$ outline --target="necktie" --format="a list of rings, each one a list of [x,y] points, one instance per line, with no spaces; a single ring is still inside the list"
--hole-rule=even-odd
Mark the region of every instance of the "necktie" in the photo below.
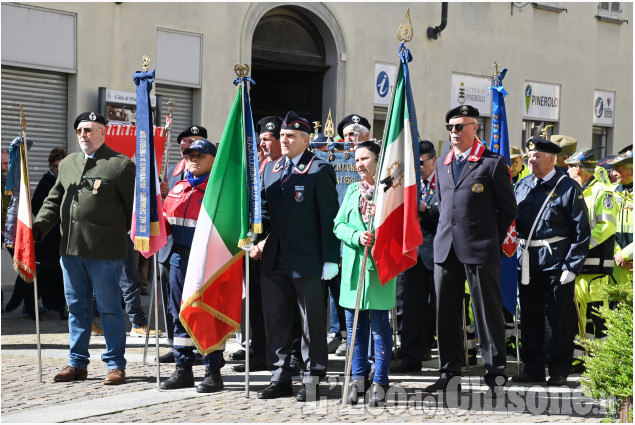
[[[540,178],[536,180],[535,186],[534,188],[536,189],[543,183],[543,179]]]
[[[282,176],[281,187],[288,180],[292,173],[293,169],[293,162],[289,160],[287,160]]]
[[[424,179],[422,182],[422,198],[428,190],[428,187],[429,183],[427,179]]]

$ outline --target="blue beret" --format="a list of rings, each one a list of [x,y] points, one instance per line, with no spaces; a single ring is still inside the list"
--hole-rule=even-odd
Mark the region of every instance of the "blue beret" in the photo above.
[[[527,140],[525,144],[526,150],[527,152],[534,151],[543,152],[552,154],[557,155],[562,151],[561,147],[557,144],[548,140],[543,139],[535,137]]]
[[[216,156],[217,150],[216,146],[210,141],[205,139],[198,139],[191,144],[189,148],[183,151],[184,154],[188,154],[192,151],[198,152],[202,154],[211,154],[212,156]]]

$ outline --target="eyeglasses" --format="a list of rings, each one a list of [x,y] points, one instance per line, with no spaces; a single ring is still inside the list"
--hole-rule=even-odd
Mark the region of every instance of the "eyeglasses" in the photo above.
[[[445,126],[448,131],[452,131],[454,127],[458,131],[462,131],[465,126],[470,125],[474,125],[477,123],[467,123],[463,124],[459,123],[460,124],[446,124]]]
[[[81,135],[83,130],[86,134],[90,134],[92,130],[92,128],[90,127],[86,127],[82,128],[78,128],[76,131],[77,136],[78,135]]]
[[[434,158],[428,158],[424,160],[420,160],[420,166],[422,166],[428,161]]]

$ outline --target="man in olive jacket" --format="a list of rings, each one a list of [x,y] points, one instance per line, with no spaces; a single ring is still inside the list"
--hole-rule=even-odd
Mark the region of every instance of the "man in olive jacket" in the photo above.
[[[74,124],[82,151],[67,156],[59,165],[58,178],[33,223],[34,240],[40,240],[61,220],[60,261],[63,269],[65,295],[69,310],[70,349],[68,366],[55,376],[54,382],[66,382],[86,379],[89,360],[88,350],[93,316],[93,292],[102,321],[107,350],[101,357],[107,365],[108,373],[103,384],[120,384],[125,382],[125,359],[126,327],[121,301],[121,291],[118,283],[127,251],[127,233],[130,229],[134,194],[135,164],[125,156],[114,151],[104,144],[107,120],[102,115],[86,111],[77,117]]]

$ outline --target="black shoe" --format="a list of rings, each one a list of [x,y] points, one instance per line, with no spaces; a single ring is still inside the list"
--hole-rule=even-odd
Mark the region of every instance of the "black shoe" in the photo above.
[[[558,376],[556,375],[554,376],[550,376],[547,382],[548,387],[549,386],[559,386],[566,385],[567,383],[567,378],[562,376]]]
[[[241,349],[229,355],[229,358],[230,360],[239,361],[245,360],[245,350]]]
[[[583,362],[578,362],[580,363],[572,364],[572,366],[570,368],[570,374],[581,374],[585,372],[586,370],[586,368]]]
[[[441,392],[445,392],[449,390],[459,392],[461,391],[460,376],[457,376],[450,373],[443,373],[439,379],[433,384],[425,388],[423,392],[430,393]],[[458,384],[454,384],[450,385],[451,381],[452,383],[454,378]]]
[[[257,361],[250,362],[250,372],[254,372],[268,370],[267,367],[265,360],[255,360]],[[246,369],[245,364],[243,364],[233,365],[232,370],[236,372],[244,373]]]
[[[290,362],[290,368],[293,369],[293,376],[297,376],[300,375],[305,366],[304,362],[301,361],[298,357],[292,356]]]
[[[159,363],[175,363],[175,354],[174,350],[171,349],[169,352],[160,356],[159,357]]]
[[[273,399],[282,397],[293,396],[293,391],[291,383],[284,383],[277,381],[272,381],[268,387],[261,391],[257,394],[257,398],[262,399]]]
[[[195,358],[194,365],[204,365],[204,363],[203,356],[198,352],[195,353]]]
[[[389,372],[394,373],[420,372],[421,370],[421,363],[416,364],[418,363],[407,362],[403,360],[399,364],[389,368]]]
[[[505,386],[508,379],[505,375],[486,375],[484,378],[485,383],[489,388],[492,393],[496,394],[499,389],[502,390]]]
[[[381,384],[373,383],[370,389],[368,404],[369,407],[377,407],[385,404],[386,395],[388,390],[389,386],[388,384]]]
[[[421,361],[428,361],[432,359],[432,353],[431,348],[425,348],[424,351]]]
[[[522,383],[540,383],[545,382],[545,376],[543,375],[533,375],[529,373],[525,372],[524,372],[511,378],[513,382]]]
[[[363,385],[361,382],[352,382],[349,391],[347,398],[347,405],[356,405],[360,399],[363,401],[367,389],[370,385],[369,381],[365,381]]]
[[[312,385],[310,384],[302,384],[301,388],[296,396],[296,400],[299,402],[306,402],[307,400],[311,402],[317,401],[319,398],[319,384]]]
[[[191,367],[176,366],[175,372],[166,380],[160,383],[160,388],[165,390],[185,388],[194,386],[194,381],[193,372]]]
[[[197,386],[196,391],[199,393],[211,393],[220,391],[224,388],[224,384],[220,373],[213,373],[206,368],[204,380]]]

